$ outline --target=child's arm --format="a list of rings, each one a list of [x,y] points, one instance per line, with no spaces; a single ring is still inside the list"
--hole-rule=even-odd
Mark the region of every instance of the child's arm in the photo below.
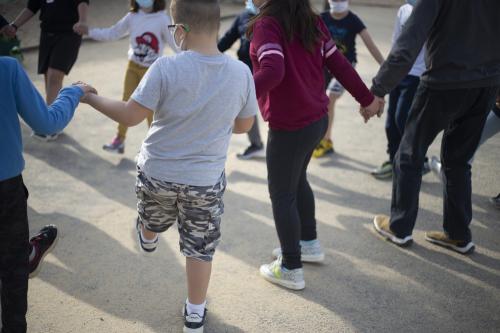
[[[376,45],[373,40],[367,29],[363,29],[359,34],[370,53],[373,57],[379,64],[380,65],[384,62],[384,58]]]
[[[248,68],[245,68],[246,72],[247,80],[247,93],[246,102],[234,122],[233,133],[237,134],[241,134],[246,133],[251,129],[255,121],[257,121],[255,116],[259,111],[256,95],[255,88],[255,84],[253,79],[252,74]]]
[[[26,73],[16,61],[16,72],[13,80],[16,103],[18,113],[29,126],[36,132],[42,134],[50,134],[61,131],[70,121],[82,97],[89,92],[95,92],[95,89],[85,84],[81,84],[62,89],[57,98],[50,106],[46,105],[45,101],[33,85]]]
[[[254,72],[254,78],[257,98],[259,98],[280,84],[285,76],[285,65],[282,44],[281,32],[278,24],[270,19],[265,18],[255,24],[253,34],[252,43],[255,47],[260,68]]]
[[[108,28],[97,28],[87,29],[84,34],[88,34],[90,38],[99,41],[113,41],[118,40],[122,38],[127,35],[129,31],[129,27],[130,13],[129,13],[112,26]]]
[[[10,25],[11,29],[6,29],[7,36],[12,38],[15,37],[18,28],[19,28],[32,18],[39,9],[39,4],[36,4],[31,1],[29,1],[27,8],[24,8],[21,12],[16,18]]]
[[[81,35],[83,35],[88,29],[87,23],[88,11],[88,0],[79,0],[78,3],[79,1],[78,8],[77,6],[79,17],[79,21],[73,26],[73,30],[77,33]]]
[[[101,113],[113,120],[128,127],[132,127],[137,125],[140,123],[153,111],[148,109],[131,99],[127,102],[120,101],[107,98],[93,94],[89,94],[88,97],[83,100],[83,102],[88,104]]]
[[[238,29],[239,25],[239,17],[237,17],[234,21],[231,27],[218,42],[218,48],[220,52],[224,52],[230,48],[232,47],[232,46],[240,37]]]

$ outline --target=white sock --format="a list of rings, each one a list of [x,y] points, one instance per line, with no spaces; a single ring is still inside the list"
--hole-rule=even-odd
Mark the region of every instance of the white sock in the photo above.
[[[141,235],[141,237],[144,243],[152,243],[156,242],[157,238],[158,238],[158,234],[156,234],[155,238],[151,239],[152,240],[145,238],[143,231],[143,230],[144,227],[140,229]]]
[[[31,251],[29,256],[29,260],[30,262],[35,258],[36,252],[35,247],[33,246],[31,246]]]
[[[189,299],[187,299],[186,302],[187,313],[188,315],[194,313],[198,314],[201,317],[205,316],[204,315],[206,303],[207,303],[206,300],[201,304],[191,304],[189,301]]]

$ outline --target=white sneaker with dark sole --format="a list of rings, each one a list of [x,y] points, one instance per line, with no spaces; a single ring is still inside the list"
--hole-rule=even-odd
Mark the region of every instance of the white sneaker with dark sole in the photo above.
[[[184,322],[183,333],[203,333],[204,329],[204,326],[207,313],[207,309],[205,308],[204,314],[202,318],[196,313],[194,313],[187,315],[187,312],[186,305],[184,305],[182,310],[182,314],[184,318]]]

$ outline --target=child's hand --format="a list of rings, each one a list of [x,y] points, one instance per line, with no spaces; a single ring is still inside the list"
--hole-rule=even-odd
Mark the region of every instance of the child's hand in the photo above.
[[[83,22],[77,22],[73,27],[74,32],[82,36],[84,35],[88,35],[89,28],[87,24]]]
[[[376,115],[379,117],[381,117],[383,113],[385,104],[385,100],[383,98],[375,96],[375,98],[373,102],[368,106],[364,108],[360,107],[360,113],[363,118],[364,118],[366,124],[368,120]]]
[[[84,93],[84,95],[80,98],[80,102],[84,103],[88,103],[88,99],[90,94],[94,94],[97,95],[98,93],[96,89],[90,85],[87,84],[81,81],[79,81],[75,83],[72,85],[81,88]]]
[[[11,25],[8,25],[6,26],[0,30],[0,34],[2,34],[9,38],[15,38],[16,34],[17,31],[15,27]]]

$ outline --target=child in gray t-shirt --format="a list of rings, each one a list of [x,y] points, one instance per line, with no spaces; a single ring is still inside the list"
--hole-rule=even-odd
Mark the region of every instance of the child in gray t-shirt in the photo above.
[[[161,57],[152,65],[128,102],[115,101],[92,94],[85,102],[112,119],[128,126],[138,125],[149,113],[153,111],[153,122],[139,154],[136,190],[138,201],[137,233],[142,250],[150,253],[155,251],[158,243],[157,233],[163,232],[177,222],[180,235],[180,248],[186,259],[188,283],[188,298],[184,307],[185,321],[184,332],[202,332],[205,319],[206,296],[211,272],[211,261],[220,237],[220,224],[223,207],[222,199],[226,184],[224,168],[231,133],[245,133],[250,129],[258,109],[252,75],[247,66],[220,53],[216,43],[220,18],[220,8],[217,0],[173,0],[171,6],[172,16],[175,24],[170,26],[176,43],[183,52],[171,57]]]

